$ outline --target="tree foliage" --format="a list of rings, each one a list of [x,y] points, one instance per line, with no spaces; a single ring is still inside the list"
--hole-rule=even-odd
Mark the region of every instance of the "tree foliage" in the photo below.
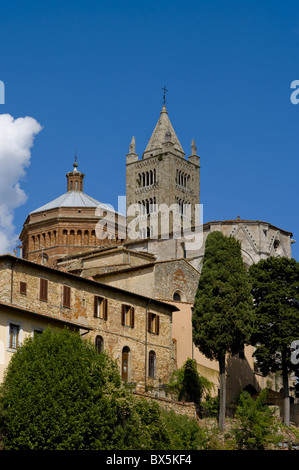
[[[170,450],[200,450],[205,448],[206,443],[207,439],[205,434],[201,427],[198,424],[196,420],[191,418],[186,415],[179,415],[172,411],[163,411],[162,415],[166,425],[171,441]]]
[[[299,264],[296,260],[283,257],[270,257],[251,266],[249,270],[252,284],[252,293],[254,298],[255,316],[255,326],[252,338],[252,342],[256,347],[254,354],[261,372],[265,375],[271,372],[282,371],[282,361],[284,356],[289,371],[295,369],[291,362],[291,342],[299,339],[299,309],[296,300],[299,301]]]
[[[26,340],[10,361],[0,393],[1,427],[6,450],[103,450],[162,449],[171,445],[171,440],[157,404],[139,399],[134,399],[132,392],[128,390],[121,380],[116,364],[103,353],[99,354],[92,345],[77,334],[64,330],[47,329],[42,334]]]
[[[240,243],[234,237],[226,237],[220,232],[215,231],[208,235],[206,242],[202,268],[195,300],[193,319],[193,333],[194,343],[207,358],[217,360],[228,352],[232,354],[238,353],[250,338],[253,321],[252,310],[252,300],[248,276],[242,260]]]
[[[171,381],[168,385],[168,389],[175,394],[177,400],[181,401],[192,402],[200,406],[203,394],[209,393],[214,385],[210,381],[203,376],[198,373],[197,369],[197,365],[195,360],[188,358],[184,364],[182,368],[175,370],[172,375]]]
[[[263,389],[256,399],[255,401],[246,390],[241,392],[238,405],[236,410],[235,417],[238,421],[233,430],[236,441],[237,447],[240,450],[265,450],[269,444],[276,443],[279,439],[277,422],[271,409],[264,404],[267,394],[267,389]]]
[[[225,361],[227,353],[236,354],[249,342],[253,322],[251,290],[247,273],[242,260],[240,243],[234,238],[225,236],[220,232],[216,231],[209,234],[206,241],[202,268],[195,299],[194,311],[192,319],[194,343],[205,356],[212,360],[217,360],[219,364],[220,392],[219,409],[219,427],[222,432],[225,426],[226,386]]]

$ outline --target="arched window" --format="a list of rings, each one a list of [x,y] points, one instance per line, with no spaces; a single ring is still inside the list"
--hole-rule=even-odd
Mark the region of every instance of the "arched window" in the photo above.
[[[77,232],[77,244],[80,245],[82,244],[82,232],[83,231],[79,230]]]
[[[156,354],[154,351],[150,351],[149,354],[148,372],[149,377],[154,378],[156,377]]]
[[[63,244],[65,245],[67,244],[67,240],[68,234],[67,230],[63,230]]]
[[[127,382],[128,382],[129,378],[129,368],[130,352],[130,348],[126,346],[125,346],[122,351],[122,358],[121,373],[122,379]]]
[[[181,301],[181,296],[179,292],[175,292],[173,295],[173,300],[176,301]]]
[[[104,342],[103,337],[98,335],[97,337],[96,335],[95,342],[95,347],[97,352],[100,353],[104,352]]]
[[[75,234],[74,230],[71,230],[70,233],[70,243],[72,246],[75,242]]]

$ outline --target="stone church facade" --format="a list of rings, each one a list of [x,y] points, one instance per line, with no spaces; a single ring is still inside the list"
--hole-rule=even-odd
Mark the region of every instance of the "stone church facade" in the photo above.
[[[218,364],[205,358],[194,345],[192,339],[192,309],[204,253],[205,241],[209,233],[218,230],[227,235],[232,235],[241,242],[243,260],[247,267],[269,256],[284,256],[291,257],[292,233],[264,221],[237,219],[200,223],[200,161],[194,141],[191,145],[191,154],[187,159],[171,123],[165,106],[163,106],[160,116],[141,159],[136,152],[135,138],[133,136],[126,159],[126,196],[127,212],[126,216],[112,212],[95,199],[83,193],[83,176],[74,165],[74,170],[67,174],[67,192],[55,200],[30,213],[25,223],[20,237],[23,248],[23,258],[90,281],[134,295],[143,295],[155,302],[166,303],[173,308],[169,316],[169,337],[164,337],[171,364],[180,368],[189,357],[196,360],[199,371],[214,383],[216,394],[219,386]],[[265,380],[255,368],[251,348],[247,348],[239,357],[228,358],[227,397],[231,402],[242,388],[258,391],[266,385]],[[164,225],[161,210],[163,205],[174,210],[168,212],[168,225]],[[147,377],[148,372],[141,363],[130,366],[139,368],[137,375]],[[113,332],[115,340],[123,333],[118,329]],[[138,351],[133,349],[132,357],[138,356]],[[107,225],[102,227],[103,214]],[[169,354],[170,343],[172,350]]]

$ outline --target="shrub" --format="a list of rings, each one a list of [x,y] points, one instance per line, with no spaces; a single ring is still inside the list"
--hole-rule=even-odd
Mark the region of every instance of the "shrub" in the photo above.
[[[8,366],[0,393],[1,428],[5,450],[116,450],[161,448],[170,444],[165,424],[155,403],[147,403],[134,398],[132,394],[121,381],[117,365],[103,353],[99,354],[91,343],[81,338],[78,334],[63,330],[47,329],[40,335],[27,339],[14,355]]]
[[[243,391],[240,395],[238,404],[236,410],[235,417],[238,421],[238,424],[234,427],[233,432],[236,440],[237,448],[240,450],[263,450],[270,444],[277,443],[279,436],[277,435],[278,427],[272,411],[264,404],[267,394],[267,389],[263,389],[255,401],[248,392]]]
[[[163,418],[165,421],[169,436],[171,440],[170,449],[175,450],[201,450],[205,446],[206,440],[204,433],[200,427],[195,419],[190,418],[186,415],[179,415],[172,411],[163,411]]]
[[[168,385],[167,389],[175,395],[177,400],[182,401],[190,402],[194,402],[195,404],[200,405],[203,394],[210,391],[212,387],[212,383],[198,373],[197,368],[196,361],[189,358],[184,364],[182,368],[175,370],[172,375],[171,381]]]

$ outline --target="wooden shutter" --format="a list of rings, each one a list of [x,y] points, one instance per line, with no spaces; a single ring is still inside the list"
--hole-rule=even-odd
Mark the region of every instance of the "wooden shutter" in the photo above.
[[[66,286],[63,286],[63,306],[69,308],[70,306],[70,295],[71,291],[70,287]]]
[[[97,317],[98,315],[98,298],[96,295],[94,298],[94,317]]]
[[[123,304],[122,303],[121,316],[121,324],[124,325],[125,325],[125,310],[126,306]]]
[[[26,295],[27,291],[27,283],[25,282],[20,281],[20,294]]]
[[[130,314],[131,320],[130,325],[133,329],[134,327],[134,307],[131,307],[130,310]]]
[[[40,279],[40,300],[47,301],[48,299],[48,280],[44,279]]]
[[[159,315],[156,315],[156,320],[155,318],[156,322],[156,334],[159,335]]]
[[[104,304],[103,306],[104,310],[103,315],[104,320],[107,320],[108,316],[108,299],[106,298],[104,299],[103,300]]]

